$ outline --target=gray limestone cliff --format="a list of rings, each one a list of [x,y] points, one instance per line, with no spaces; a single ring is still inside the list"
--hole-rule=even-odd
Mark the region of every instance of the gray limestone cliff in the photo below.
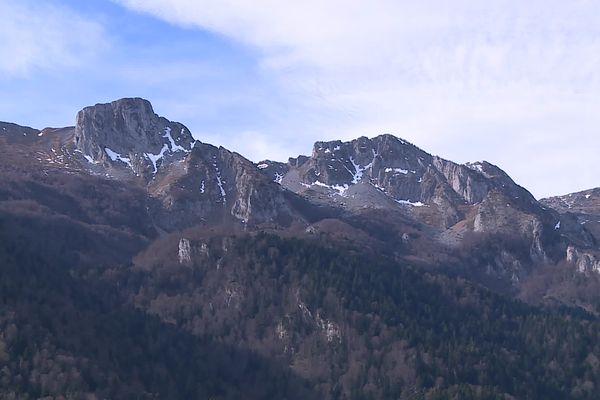
[[[139,177],[152,197],[159,200],[163,207],[155,207],[154,218],[160,228],[168,231],[200,223],[212,223],[229,219],[244,224],[290,224],[294,212],[288,204],[283,188],[265,177],[253,163],[236,153],[194,140],[189,130],[181,124],[156,115],[149,101],[138,98],[126,98],[109,103],[86,107],[78,113],[73,139],[75,147],[92,171],[119,179],[130,179]]]
[[[143,177],[150,178],[165,164],[181,158],[193,148],[194,140],[188,128],[177,122],[172,122],[155,114],[151,104],[146,100],[139,98],[127,98],[104,104],[99,104],[85,108],[77,114],[74,139],[76,147],[90,163],[129,169],[135,174]]]

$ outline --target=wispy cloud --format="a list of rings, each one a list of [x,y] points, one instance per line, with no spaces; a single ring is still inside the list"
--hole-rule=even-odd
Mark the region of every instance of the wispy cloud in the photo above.
[[[101,24],[83,17],[53,3],[27,0],[0,0],[0,55],[0,75],[5,78],[16,77],[24,77],[37,70],[49,70],[84,65],[99,54],[107,46],[106,35]]]
[[[600,116],[594,109],[600,102],[600,3],[593,1],[522,1],[426,0],[417,2],[390,0],[310,0],[299,2],[268,0],[114,0],[123,5],[185,27],[196,27],[220,34],[247,45],[259,54],[261,67],[304,112],[313,113],[312,119],[304,115],[287,122],[299,129],[288,134],[291,139],[302,130],[307,140],[338,137],[349,138],[364,134],[395,133],[444,156],[462,161],[483,156],[507,169],[521,182],[540,196],[563,190],[576,190],[580,184],[599,185],[600,178],[565,168],[553,171],[553,166],[571,163],[586,171],[595,170],[591,161],[580,161],[581,141],[586,141],[584,148],[600,148],[600,141],[592,128],[600,125]],[[552,148],[545,139],[561,140],[560,149]],[[285,133],[276,137],[282,141]]]
[[[203,140],[227,146],[255,159],[270,158],[284,160],[290,155],[309,152],[313,141],[390,133],[401,136],[434,153],[461,162],[482,158],[498,164],[538,196],[570,191],[600,185],[592,149],[599,149],[600,103],[600,3],[592,0],[547,0],[517,1],[433,0],[409,1],[387,0],[123,0],[84,2],[72,0],[0,0],[0,112],[4,118],[34,125],[72,123],[72,113],[82,106],[125,96],[145,96],[153,102],[157,112],[185,123]]]

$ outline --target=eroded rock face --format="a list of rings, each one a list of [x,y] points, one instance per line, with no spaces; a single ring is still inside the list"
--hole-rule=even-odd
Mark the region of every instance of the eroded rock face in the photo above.
[[[412,210],[414,214],[427,214],[432,223],[444,229],[452,226],[465,218],[465,207],[483,203],[495,192],[501,193],[522,210],[540,212],[541,208],[531,194],[516,184],[499,168],[487,162],[483,162],[461,165],[429,154],[408,142],[390,135],[383,135],[370,139],[364,137],[348,142],[335,141],[315,143],[311,157],[301,157],[290,159],[287,164],[265,161],[258,164],[263,173],[287,188],[306,197],[354,210],[368,207]],[[487,231],[493,227],[481,215],[476,224],[476,230]],[[428,207],[422,213],[417,207]],[[438,215],[433,219],[432,214]]]
[[[182,124],[170,121],[155,114],[149,101],[137,98],[131,98],[84,108],[78,114],[73,139],[76,150],[82,157],[82,163],[96,173],[119,179],[140,178],[152,197],[159,200],[163,207],[153,210],[154,221],[161,229],[169,231],[202,223],[211,223],[231,219],[243,224],[286,224],[291,221],[293,212],[286,201],[283,188],[267,179],[254,164],[238,154],[221,148],[195,141],[187,128]]]
[[[463,164],[458,164],[430,154],[403,140],[390,135],[383,135],[371,139],[363,137],[348,142],[336,141],[315,143],[311,156],[291,157],[287,163],[264,161],[257,164],[265,176],[311,201],[341,208],[351,213],[362,212],[366,209],[380,209],[405,215],[426,226],[425,230],[432,229],[440,243],[453,247],[460,246],[465,235],[472,233],[501,237],[523,244],[525,250],[514,263],[503,260],[502,265],[519,264],[519,268],[498,268],[513,275],[516,282],[528,265],[547,262],[558,257],[557,249],[569,242],[589,244],[590,240],[586,232],[565,218],[561,229],[554,229],[561,217],[555,211],[544,208],[528,191],[517,184],[500,168],[486,161]],[[497,260],[504,259],[500,253]]]
[[[161,199],[166,211],[157,216],[161,225],[173,229],[180,226],[189,226],[194,222],[214,222],[224,219],[231,219],[245,225],[267,224],[288,225],[293,219],[302,220],[301,216],[296,214],[287,202],[283,188],[264,176],[253,163],[236,153],[231,152],[226,149],[198,142],[192,151],[180,162],[174,163],[161,171],[149,185],[148,189],[153,196]]]
[[[90,163],[95,164],[99,163],[116,168],[127,169],[140,176],[151,177],[164,165],[175,160],[180,159],[190,152],[194,144],[194,140],[189,130],[183,125],[177,122],[172,122],[155,114],[151,105],[147,100],[136,98],[127,98],[104,104],[100,104],[84,108],[77,115],[74,139],[76,148],[81,152]]]
[[[576,266],[579,272],[583,273],[587,273],[591,272],[600,273],[600,255],[591,252],[581,251],[573,246],[568,246],[566,253],[566,261]]]
[[[283,186],[297,192],[317,190],[345,198],[358,185],[367,185],[383,193],[390,199],[401,204],[437,204],[446,208],[451,208],[461,204],[474,204],[482,202],[491,190],[502,188],[502,190],[531,203],[535,203],[535,199],[525,190],[517,185],[500,169],[486,162],[462,165],[430,155],[412,144],[391,135],[384,135],[369,139],[364,137],[348,142],[335,141],[315,143],[311,157],[301,157],[290,159],[287,164],[265,161],[258,164],[262,171],[274,180],[279,180]]]
[[[192,252],[191,245],[189,240],[185,238],[181,238],[179,242],[178,249],[178,260],[180,264],[191,264],[192,262]]]

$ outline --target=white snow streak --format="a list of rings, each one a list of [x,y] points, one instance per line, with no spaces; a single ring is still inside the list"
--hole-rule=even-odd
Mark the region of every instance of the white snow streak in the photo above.
[[[121,155],[106,147],[105,146],[105,151],[109,158],[113,161],[119,160],[120,161],[126,164],[133,170],[133,167],[131,163],[130,158],[121,156]]]
[[[401,168],[387,168],[386,167],[385,172],[392,172],[396,173],[405,174],[405,175],[409,173],[409,171]],[[415,173],[414,172],[414,171],[410,171],[411,172]]]
[[[161,150],[158,154],[144,153],[145,158],[146,158],[151,161],[151,162],[153,166],[153,173],[156,174],[157,170],[157,162],[161,159],[163,158],[164,154],[168,149],[168,145],[164,144]]]
[[[328,185],[319,181],[316,181],[312,184],[314,185],[327,188],[336,191],[340,196],[344,197],[349,187],[347,184],[341,185]]]
[[[191,150],[187,150],[181,146],[176,144],[171,134],[171,130],[170,126],[165,128],[165,133],[162,138],[165,138],[169,140],[171,153],[172,152],[182,151],[184,152],[188,152]],[[183,128],[182,131],[183,133]]]
[[[275,173],[274,179],[274,183],[275,182],[279,184],[281,184],[282,183],[283,175],[278,173]]]
[[[416,207],[421,207],[426,206],[425,204],[419,201],[420,202],[412,202],[408,200],[394,200],[398,203],[404,205],[408,205]]]
[[[353,157],[350,156],[349,159],[353,166],[355,170],[353,174],[352,183],[356,184],[362,180],[363,172],[364,170],[368,168],[371,164],[370,163],[368,167],[363,168],[354,161]]]
[[[93,164],[97,164],[99,163],[95,161],[91,156],[83,154],[85,155],[83,155],[84,157],[89,163]]]
[[[220,174],[217,172],[216,181],[217,179],[217,184],[220,190],[221,196],[223,200],[223,203],[226,203],[226,193],[223,187],[223,182],[222,182]]]

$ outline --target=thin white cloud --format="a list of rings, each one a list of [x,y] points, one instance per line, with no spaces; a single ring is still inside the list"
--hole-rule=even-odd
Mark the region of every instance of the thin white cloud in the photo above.
[[[0,74],[7,78],[18,76],[26,76],[36,70],[49,70],[83,65],[96,55],[107,46],[106,36],[101,25],[74,13],[63,7],[39,1],[23,0],[0,0],[0,14],[2,18],[0,25]]]
[[[418,2],[390,0],[309,0],[303,1],[251,0],[115,0],[125,6],[177,24],[209,30],[257,49],[262,67],[303,110],[324,110],[329,114],[309,128],[305,114],[287,122],[303,131],[308,140],[352,137],[390,132],[404,137],[429,150],[459,161],[485,157],[511,172],[514,178],[539,196],[600,185],[600,176],[566,167],[555,169],[553,165],[572,165],[585,171],[595,171],[594,159],[582,160],[580,154],[590,148],[600,149],[600,135],[595,134],[595,127],[600,126],[600,114],[594,108],[600,101],[600,2],[584,0],[562,1],[553,0],[535,1],[423,0]],[[545,143],[544,138],[560,138],[565,142],[556,149]],[[290,129],[290,135],[298,136],[298,130]]]

